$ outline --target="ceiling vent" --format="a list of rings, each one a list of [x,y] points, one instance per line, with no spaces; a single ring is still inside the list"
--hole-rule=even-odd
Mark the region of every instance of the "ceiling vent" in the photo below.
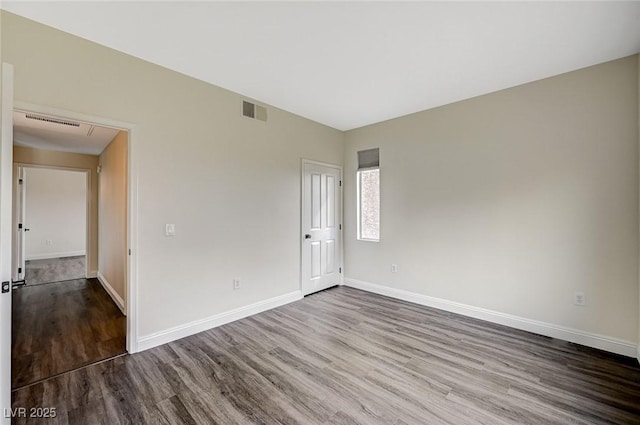
[[[60,125],[64,125],[74,127],[80,127],[80,124],[75,122],[60,119],[43,116],[31,114],[25,114],[25,118],[35,120],[51,123]]]
[[[256,105],[247,101],[242,101],[242,115],[249,118],[255,119],[266,122],[267,120],[267,110],[264,106]]]

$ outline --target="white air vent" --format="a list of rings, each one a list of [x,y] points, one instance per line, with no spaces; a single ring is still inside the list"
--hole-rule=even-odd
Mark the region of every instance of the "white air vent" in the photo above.
[[[54,118],[43,116],[31,114],[25,114],[25,118],[35,120],[51,123],[56,124],[69,126],[76,127],[80,127],[80,123]]]
[[[264,106],[256,105],[247,101],[242,101],[242,115],[249,118],[255,119],[266,122],[267,120],[267,110]]]

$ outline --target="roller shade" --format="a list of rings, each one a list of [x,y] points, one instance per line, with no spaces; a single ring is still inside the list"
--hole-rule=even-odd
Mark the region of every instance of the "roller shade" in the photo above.
[[[370,149],[357,152],[358,156],[358,169],[376,168],[379,167],[379,148],[373,148],[375,149]]]

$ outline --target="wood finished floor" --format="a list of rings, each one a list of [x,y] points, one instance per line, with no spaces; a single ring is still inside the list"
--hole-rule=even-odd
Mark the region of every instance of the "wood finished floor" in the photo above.
[[[98,361],[121,354],[125,352],[125,318],[109,296],[96,279],[79,279],[68,281],[16,288],[13,292],[12,349],[12,387],[15,388]]]
[[[418,424],[640,424],[640,368],[634,360],[517,330],[342,287],[312,295],[300,301],[134,355],[129,355],[95,365],[13,392],[13,407],[55,407],[59,416],[51,420],[15,419],[13,423],[84,424]]]

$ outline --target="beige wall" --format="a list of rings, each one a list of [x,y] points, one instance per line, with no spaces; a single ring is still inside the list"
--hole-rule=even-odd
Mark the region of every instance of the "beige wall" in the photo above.
[[[345,152],[345,265],[346,277],[634,342],[638,339],[638,64],[634,56],[347,132]],[[356,241],[354,182],[357,150],[380,147],[381,177],[381,243]],[[585,291],[588,305],[581,307],[573,305],[574,291]],[[398,273],[390,273],[391,262],[398,264]]]
[[[99,157],[100,171],[99,180],[99,274],[126,303],[126,276],[127,268],[126,264],[127,250],[127,158],[128,132],[120,131]]]
[[[88,196],[90,205],[89,216],[89,242],[87,248],[87,257],[88,271],[90,276],[95,276],[98,269],[98,181],[97,174],[98,156],[50,151],[25,147],[14,146],[13,153],[13,159],[15,164],[28,164],[55,167],[85,169],[90,170],[90,183]]]
[[[345,165],[345,270],[348,277],[632,341],[638,340],[638,233],[638,64],[635,56],[344,133],[271,107],[267,124],[239,116],[242,96],[2,11],[2,60],[14,64],[16,100],[135,124],[131,169],[138,195],[139,251],[133,255],[138,264],[139,300],[139,329],[141,337],[300,289],[300,157]],[[355,151],[371,147],[381,147],[382,187],[382,241],[378,244],[355,241]],[[573,306],[574,291],[586,291],[587,306]],[[164,237],[165,222],[176,224],[176,237]],[[233,278],[242,278],[242,289],[232,290]],[[391,262],[398,264],[399,273],[390,274]]]
[[[343,156],[343,133],[270,106],[267,123],[240,116],[242,96],[2,11],[2,59],[15,65],[15,97],[17,102],[27,102],[130,123],[136,125],[131,142],[133,156],[130,171],[137,187],[139,248],[132,256],[138,265],[139,333],[144,336],[298,290],[300,286],[300,168],[302,157],[341,165]],[[175,223],[176,237],[164,237],[165,223]],[[233,278],[241,278],[242,288],[233,291]]]
[[[35,167],[25,167],[23,177],[26,193],[25,203],[26,213],[24,224],[30,231],[25,233],[25,256],[26,260],[86,255],[87,231],[87,173],[83,172]]]

